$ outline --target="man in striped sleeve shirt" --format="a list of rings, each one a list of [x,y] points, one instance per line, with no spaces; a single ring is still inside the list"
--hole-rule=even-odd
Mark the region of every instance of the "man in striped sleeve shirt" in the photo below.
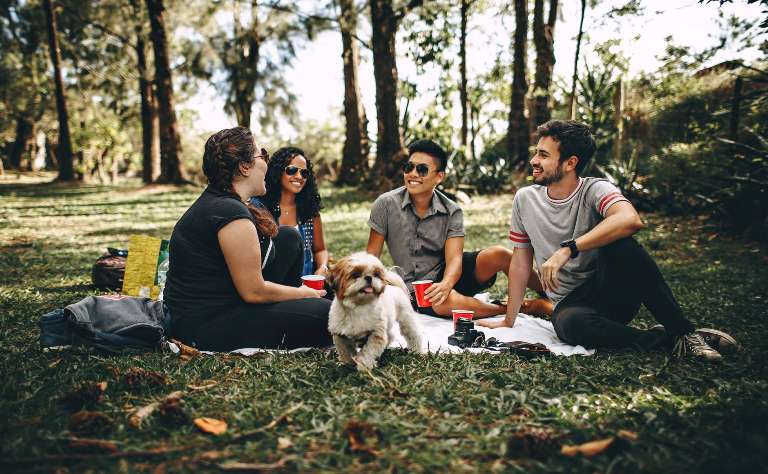
[[[530,159],[534,185],[521,189],[514,198],[509,239],[515,249],[510,263],[507,317],[502,321],[477,323],[487,327],[513,327],[534,259],[545,291],[555,305],[552,321],[558,336],[567,343],[593,348],[632,348],[644,350],[669,347],[679,354],[687,353],[709,361],[722,359],[718,349],[725,352],[737,348],[736,341],[724,332],[707,329],[696,330],[685,317],[655,262],[632,236],[644,226],[632,205],[615,186],[603,179],[579,177],[596,149],[594,138],[586,125],[578,122],[553,120],[537,127],[538,141],[535,155]],[[661,325],[645,331],[628,326],[642,303]]]

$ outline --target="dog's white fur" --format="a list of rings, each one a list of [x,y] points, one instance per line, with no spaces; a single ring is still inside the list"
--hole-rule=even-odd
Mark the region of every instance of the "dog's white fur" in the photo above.
[[[408,289],[400,276],[384,267],[380,260],[372,255],[360,252],[343,258],[333,267],[328,279],[335,291],[335,298],[331,306],[329,316],[329,327],[341,364],[356,364],[359,371],[366,371],[375,367],[378,359],[396,336],[394,331],[395,321],[399,322],[400,330],[410,350],[421,352],[422,341],[415,319],[416,314],[411,305]]]

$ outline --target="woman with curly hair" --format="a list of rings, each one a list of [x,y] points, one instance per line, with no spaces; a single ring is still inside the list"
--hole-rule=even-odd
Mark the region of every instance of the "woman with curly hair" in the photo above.
[[[268,157],[266,150],[257,148],[250,130],[242,127],[223,130],[211,136],[206,143],[202,169],[208,179],[208,186],[175,225],[170,242],[170,265],[165,288],[165,303],[171,314],[173,337],[203,350],[226,351],[244,347],[289,348],[331,345],[331,339],[327,329],[330,302],[323,298],[325,291],[302,286],[300,278],[303,265],[303,246],[297,231],[290,227],[278,228],[268,211],[248,204],[249,200],[266,192],[265,181]]]
[[[280,226],[296,227],[302,238],[304,248],[303,275],[315,274],[326,276],[329,256],[325,246],[324,234],[320,212],[322,205],[311,161],[306,156],[302,149],[295,147],[283,147],[276,151],[269,163],[266,175],[266,195],[259,200],[272,214]],[[260,204],[255,200],[251,202],[258,206]]]

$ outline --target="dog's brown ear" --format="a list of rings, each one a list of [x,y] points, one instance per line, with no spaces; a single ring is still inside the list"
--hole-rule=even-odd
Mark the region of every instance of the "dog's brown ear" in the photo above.
[[[334,293],[334,294],[338,294],[339,280],[341,271],[339,265],[334,265],[329,271],[327,277],[328,282],[330,286]]]

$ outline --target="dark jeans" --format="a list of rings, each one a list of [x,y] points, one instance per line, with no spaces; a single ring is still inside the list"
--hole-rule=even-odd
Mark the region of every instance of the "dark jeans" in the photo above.
[[[654,349],[669,344],[674,337],[692,332],[694,328],[684,316],[681,309],[653,259],[635,239],[630,237],[615,242],[599,249],[598,270],[590,279],[571,293],[556,306],[552,318],[555,330],[560,339],[570,344],[594,348],[630,348],[644,350]],[[645,305],[653,317],[665,327],[667,335],[637,329],[626,325],[636,316],[641,304]]]
[[[328,329],[328,315],[331,302],[323,298],[308,298],[265,304],[257,304],[241,303],[234,308],[220,315],[193,325],[185,325],[183,318],[174,329],[176,336],[183,342],[193,345],[201,350],[224,351],[247,347],[272,348],[324,347],[333,344]],[[301,284],[301,275],[303,264],[303,247],[298,231],[291,227],[280,227],[277,237],[273,238],[275,257],[263,270],[264,279],[272,282],[297,287]]]

